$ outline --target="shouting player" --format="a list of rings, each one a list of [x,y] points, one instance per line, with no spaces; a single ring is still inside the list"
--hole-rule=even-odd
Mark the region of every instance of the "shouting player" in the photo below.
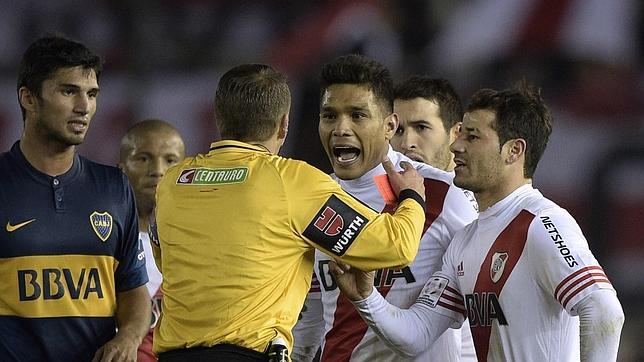
[[[383,65],[371,59],[356,54],[337,58],[322,67],[319,131],[320,138],[334,170],[334,177],[343,189],[378,212],[392,212],[398,205],[388,192],[385,172],[379,161],[386,155],[395,163],[411,160],[389,146],[398,124],[397,116],[393,111],[393,82],[389,72]],[[424,178],[427,208],[426,221],[417,258],[408,268],[379,270],[374,283],[378,292],[393,304],[405,308],[411,305],[432,273],[439,269],[442,256],[455,232],[474,219],[476,215],[475,209],[462,190],[452,185],[453,175],[421,163],[410,161]],[[314,323],[314,308],[307,309],[296,329],[296,357],[301,360],[311,360],[318,346],[322,342],[321,361],[400,361],[395,352],[379,341],[376,335],[362,320],[349,301],[341,294],[329,272],[330,256],[317,252],[314,269],[320,285],[323,314],[317,313],[317,318],[324,318],[324,330],[314,333],[304,325]],[[447,332],[433,347],[427,346],[417,361],[426,361],[430,356],[439,355],[443,361],[457,361],[460,357],[460,332],[451,330]],[[311,306],[314,295],[310,295],[307,303]]]
[[[514,89],[499,91],[484,89],[474,94],[466,111],[459,136],[451,146],[456,165],[454,183],[474,192],[480,208],[478,219],[457,233],[444,256],[442,269],[429,280],[415,304],[408,309],[402,309],[387,302],[370,284],[374,275],[334,264],[332,268],[343,292],[353,301],[365,320],[389,346],[405,357],[419,354],[449,327],[460,327],[465,317],[469,318],[477,356],[480,361],[571,361],[615,361],[624,317],[622,309],[611,283],[589,249],[588,244],[575,220],[569,213],[545,197],[532,186],[532,178],[552,129],[550,114],[539,93],[527,84]]]

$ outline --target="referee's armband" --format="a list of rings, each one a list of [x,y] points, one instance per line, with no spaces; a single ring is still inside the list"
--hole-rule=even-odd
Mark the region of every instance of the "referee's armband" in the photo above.
[[[321,247],[334,255],[342,256],[356,239],[370,219],[368,219],[336,196],[332,194],[303,232],[303,235]]]

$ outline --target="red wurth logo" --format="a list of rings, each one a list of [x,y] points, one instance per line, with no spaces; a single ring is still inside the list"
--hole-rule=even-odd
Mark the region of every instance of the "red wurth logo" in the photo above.
[[[325,204],[321,207],[317,213],[311,220],[303,233],[305,237],[332,253],[339,256],[343,255],[357,237],[369,220],[363,216],[350,206],[341,200],[336,195],[331,195]]]
[[[320,217],[315,221],[314,226],[321,231],[326,235],[331,236],[335,236],[339,234],[344,227],[344,221],[341,215],[339,215],[331,208],[327,206]]]

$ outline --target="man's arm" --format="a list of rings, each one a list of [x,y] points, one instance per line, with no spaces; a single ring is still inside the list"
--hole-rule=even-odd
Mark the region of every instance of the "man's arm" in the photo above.
[[[373,286],[374,273],[361,271],[344,264],[339,265],[333,262],[330,265],[330,270],[343,294],[350,299],[364,320],[387,346],[398,354],[407,358],[411,358],[425,351],[451,326],[460,326],[465,318],[461,315],[450,317],[450,311],[440,313],[430,306],[438,293],[444,291],[447,285],[438,285],[434,282],[436,278],[431,278],[414,305],[407,309],[402,309],[388,303],[377,291]],[[440,276],[441,281],[446,280]]]
[[[581,361],[615,361],[617,358],[620,336],[625,317],[620,303],[616,295],[612,290],[595,290],[582,300],[575,305],[574,309],[577,310],[580,320]]]
[[[117,307],[116,314],[118,330],[116,336],[97,351],[94,357],[93,361],[99,361],[103,362],[114,361],[136,361],[137,355],[137,349],[150,327],[151,305],[149,295],[146,286],[142,285],[133,289],[121,292],[117,292]]]
[[[535,262],[531,263],[538,282],[543,289],[550,292],[553,296],[570,315],[580,317],[581,358],[585,361],[607,361],[616,359],[620,334],[624,319],[623,312],[613,287],[605,273],[593,255],[581,230],[570,214],[561,209],[551,209],[540,213],[531,224],[528,236],[529,252]]]
[[[282,169],[282,177],[286,182],[287,199],[289,203],[289,212],[294,231],[313,247],[353,265],[363,269],[397,268],[410,264],[416,256],[425,220],[424,186],[422,178],[408,163],[403,173],[395,172],[389,160],[383,163],[388,171],[393,192],[400,191],[398,208],[394,214],[379,214],[346,192],[332,179],[318,170],[304,163],[293,163]]]
[[[324,337],[323,305],[319,296],[314,297],[310,291],[300,314],[300,318],[292,330],[294,338],[294,344],[291,359],[296,362],[309,362],[313,360],[321,344]]]

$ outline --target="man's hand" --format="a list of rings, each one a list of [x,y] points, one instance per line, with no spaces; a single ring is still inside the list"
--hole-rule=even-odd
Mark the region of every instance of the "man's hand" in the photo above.
[[[372,292],[374,282],[375,272],[366,272],[353,268],[349,265],[343,263],[339,263],[335,261],[331,261],[329,265],[330,271],[343,294],[352,301],[356,301],[366,299]]]
[[[118,362],[122,361],[135,362],[137,359],[137,350],[141,340],[135,336],[124,333],[117,333],[115,337],[100,348],[94,356],[92,362],[112,362],[110,361]]]
[[[424,178],[418,174],[418,173],[410,163],[404,161],[400,162],[400,166],[403,168],[403,172],[397,172],[388,157],[382,161],[383,166],[387,174],[392,189],[398,198],[399,196],[400,190],[411,189],[417,192],[424,200],[425,196]]]
[[[113,339],[109,341],[98,350],[93,358],[92,362],[118,362],[122,361],[135,362],[137,358],[137,350],[143,339],[150,329],[151,317],[151,305],[150,298],[145,284],[133,289],[116,293],[117,305],[116,315],[118,331]]]

